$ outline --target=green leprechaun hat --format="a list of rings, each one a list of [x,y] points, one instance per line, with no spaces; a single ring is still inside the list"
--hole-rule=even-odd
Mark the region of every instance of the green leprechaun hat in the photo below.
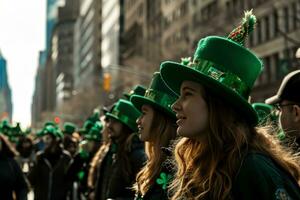
[[[147,89],[143,86],[141,85],[137,85],[128,93],[124,93],[123,95],[127,98],[125,99],[130,100],[131,96],[134,95],[138,95],[143,96],[145,94],[146,90]]]
[[[130,99],[130,100],[135,107],[139,110],[141,110],[142,105],[147,104],[151,105],[161,111],[165,113],[171,117],[175,119],[176,117],[174,112],[172,111],[171,106],[176,100],[178,97],[175,93],[170,90],[165,84],[162,79],[159,72],[155,72],[153,75],[151,82],[148,88],[143,96],[139,95],[132,95]]]
[[[36,135],[37,137],[41,137],[46,135],[49,134],[50,134],[56,137],[63,138],[63,134],[59,129],[56,124],[50,121],[49,121],[45,123],[43,129],[37,132]]]
[[[140,112],[135,108],[131,102],[126,100],[120,99],[115,105],[112,111],[106,113],[106,116],[109,117],[113,118],[119,121],[127,126],[132,130],[135,132],[137,131],[137,127],[136,120],[140,115]]]
[[[279,117],[275,114],[274,110],[275,108],[271,105],[270,105],[263,103],[253,103],[252,106],[255,110],[257,112],[259,124],[264,124],[268,122],[272,122],[277,123],[277,118]]]
[[[92,121],[88,119],[88,120],[85,121],[83,125],[83,127],[78,130],[79,133],[84,135],[85,133],[86,135],[93,126],[94,124],[94,122],[92,122]]]
[[[84,139],[96,141],[101,141],[101,135],[102,137],[101,132],[103,128],[103,124],[99,121],[100,122],[96,122],[93,127],[89,130],[88,135],[87,133],[84,137],[86,138]]]
[[[223,98],[227,103],[232,105],[244,115],[249,123],[256,125],[258,121],[256,112],[248,101],[251,90],[257,78],[262,70],[262,63],[256,55],[242,45],[248,35],[253,29],[256,22],[256,17],[252,14],[252,10],[245,13],[245,17],[240,26],[233,30],[228,37],[210,36],[204,38],[199,41],[198,46],[194,54],[193,61],[187,65],[169,61],[162,62],[160,69],[162,78],[166,83],[175,93],[179,95],[182,82],[187,80],[197,82],[203,85],[210,91],[216,95]]]
[[[76,125],[70,122],[65,122],[63,126],[64,127],[62,131],[64,134],[69,134],[70,135],[74,133],[75,131],[76,133]]]

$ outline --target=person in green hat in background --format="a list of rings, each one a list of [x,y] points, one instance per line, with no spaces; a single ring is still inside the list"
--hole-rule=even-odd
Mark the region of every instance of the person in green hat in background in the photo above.
[[[72,160],[71,155],[66,151],[63,148],[62,142],[63,136],[62,132],[60,131],[58,127],[52,124],[46,123],[43,129],[40,134],[44,141],[45,145],[45,149],[38,152],[36,158],[36,162],[32,169],[29,173],[28,178],[32,187],[34,191],[34,196],[36,200],[44,200],[46,199],[51,200],[66,199],[67,195],[67,190],[69,189],[70,185],[66,178],[67,172],[68,169]]]
[[[219,199],[266,199],[300,199],[300,177],[299,158],[284,149],[271,136],[273,134],[256,127],[258,120],[256,112],[248,101],[253,84],[262,70],[262,63],[256,55],[243,46],[245,38],[253,30],[256,20],[255,16],[251,12],[245,12],[245,17],[240,26],[233,30],[227,37],[209,36],[202,38],[199,42],[192,62],[186,66],[179,63],[167,61],[161,64],[160,72],[164,81],[179,97],[172,107],[176,113],[178,129],[177,133],[183,137],[177,143],[174,151],[177,168],[177,173],[171,185],[171,199]]]
[[[111,140],[108,133],[108,118],[105,113],[112,112],[113,108],[114,108],[115,104],[113,104],[109,106],[105,106],[101,109],[103,114],[100,118],[102,125],[103,123],[103,128],[101,134],[101,145],[100,147],[94,156],[90,164],[90,168],[89,170],[87,183],[89,190],[89,199],[95,199],[95,188],[101,187],[105,187],[103,186],[99,186],[99,184],[106,185],[107,185],[107,181],[109,180],[109,175],[107,174],[102,175],[100,172],[102,173],[106,171],[111,167],[112,161],[112,156],[115,154],[116,150],[116,146]]]
[[[76,125],[70,122],[65,122],[63,126],[63,130],[62,131],[64,135],[63,139],[63,143],[64,149],[70,153],[72,157],[73,157],[78,150],[78,144],[80,140],[80,137],[78,132],[77,134],[77,129]]]
[[[158,71],[153,74],[152,80],[144,95],[132,95],[130,100],[135,107],[142,113],[137,120],[138,132],[140,135],[140,139],[145,142],[145,151],[147,154],[147,163],[138,174],[136,180],[134,187],[136,194],[135,200],[145,200],[168,199],[168,191],[167,193],[168,184],[173,174],[170,164],[168,160],[172,154],[169,149],[172,142],[176,137],[176,117],[174,112],[172,111],[171,106],[175,101],[177,97],[164,83]]]
[[[14,158],[19,155],[13,146],[4,133],[8,133],[10,126],[8,122],[2,122],[1,128],[0,139],[0,199],[11,200],[15,199],[22,200],[27,200],[27,195],[29,188],[25,177],[20,167]]]
[[[145,161],[144,146],[136,134],[137,130],[136,120],[140,114],[138,110],[136,110],[132,103],[126,100],[120,99],[113,108],[111,112],[106,113],[107,120],[107,130],[113,144],[110,149],[111,157],[106,156],[101,166],[100,165],[96,173],[100,175],[96,181],[95,188],[94,187],[95,194],[94,199],[134,199],[134,194],[131,188],[135,180],[136,174],[142,167]]]
[[[72,190],[71,192],[72,196],[77,197],[75,198],[79,200],[82,199],[87,199],[88,197],[88,192],[87,179],[90,168],[90,163],[95,154],[99,148],[101,143],[101,134],[103,127],[102,123],[98,120],[85,136],[84,134],[84,138],[80,145],[79,151],[75,156],[73,161],[68,171],[68,178],[73,184]]]

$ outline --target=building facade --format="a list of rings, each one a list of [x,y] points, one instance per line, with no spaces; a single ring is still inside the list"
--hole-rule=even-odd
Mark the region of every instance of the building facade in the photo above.
[[[0,120],[5,119],[12,120],[12,113],[13,109],[12,102],[11,91],[8,80],[7,70],[7,66],[6,61],[2,54],[2,53],[0,49]]]

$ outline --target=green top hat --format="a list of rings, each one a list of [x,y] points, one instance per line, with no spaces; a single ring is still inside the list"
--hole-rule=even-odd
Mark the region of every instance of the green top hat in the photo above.
[[[101,132],[103,128],[103,126],[101,122],[96,122],[93,127],[89,130],[88,134],[85,135],[85,137],[87,140],[100,141],[102,137],[101,136]]]
[[[23,132],[20,126],[20,125],[19,121],[14,128],[13,126],[11,129],[11,135],[17,137],[24,135],[23,134]]]
[[[162,63],[160,68],[162,78],[166,83],[175,93],[179,95],[182,82],[187,80],[197,82],[205,86],[209,91],[222,98],[233,106],[245,116],[249,123],[256,125],[258,121],[256,113],[248,101],[251,90],[262,69],[262,63],[256,55],[244,47],[242,44],[246,37],[253,29],[256,19],[252,12],[245,12],[245,17],[242,22],[242,24],[231,32],[228,37],[209,36],[204,38],[199,41],[198,46],[195,52],[193,62],[189,63],[187,66],[179,63],[168,61]]]
[[[161,77],[159,72],[155,72],[153,75],[152,80],[148,88],[143,96],[141,95],[132,95],[130,99],[130,100],[135,107],[139,110],[141,110],[142,105],[147,104],[149,104],[161,111],[165,113],[171,117],[175,119],[176,117],[174,112],[172,111],[171,106],[176,100],[177,99],[177,95],[168,88],[163,81]]]
[[[44,128],[41,134],[42,134],[42,136],[49,134],[53,135],[54,137],[63,138],[63,134],[57,127],[50,125],[48,125],[45,127]]]
[[[12,127],[11,126],[8,121],[9,120],[3,120],[0,125],[0,132],[1,132],[6,135],[8,135],[10,132]]]
[[[266,123],[269,119],[270,120],[274,122],[278,121],[277,120],[277,116],[274,113],[274,107],[270,105],[263,103],[253,103],[252,106],[255,110],[257,112],[258,118],[259,123],[262,124]]]
[[[135,108],[131,102],[126,100],[120,99],[115,105],[112,111],[106,113],[106,116],[109,117],[113,118],[128,126],[129,128],[135,132],[137,131],[137,127],[136,120],[140,115],[140,112]]]
[[[128,101],[132,95],[138,95],[143,96],[145,93],[146,92],[146,88],[144,86],[140,85],[136,85],[133,90],[131,90],[128,94],[124,93],[126,94],[122,94],[127,98]]]
[[[76,125],[70,122],[65,122],[64,125],[64,130],[62,132],[65,134],[70,134],[70,135],[75,132],[76,132]]]
[[[50,122],[46,122],[44,125],[43,129],[37,132],[37,137],[41,137],[46,135],[49,134],[53,135],[55,137],[63,138],[63,134],[56,125],[55,123]]]
[[[88,120],[85,121],[82,128],[77,131],[82,134],[87,134],[92,127],[94,126],[94,122],[92,122],[92,121],[88,119]]]

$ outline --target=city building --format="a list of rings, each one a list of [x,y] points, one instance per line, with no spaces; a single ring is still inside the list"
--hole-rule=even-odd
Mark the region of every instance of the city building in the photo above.
[[[7,119],[11,121],[12,119],[12,108],[13,110],[12,104],[11,91],[8,80],[7,70],[7,66],[6,61],[0,49],[0,120]]]

